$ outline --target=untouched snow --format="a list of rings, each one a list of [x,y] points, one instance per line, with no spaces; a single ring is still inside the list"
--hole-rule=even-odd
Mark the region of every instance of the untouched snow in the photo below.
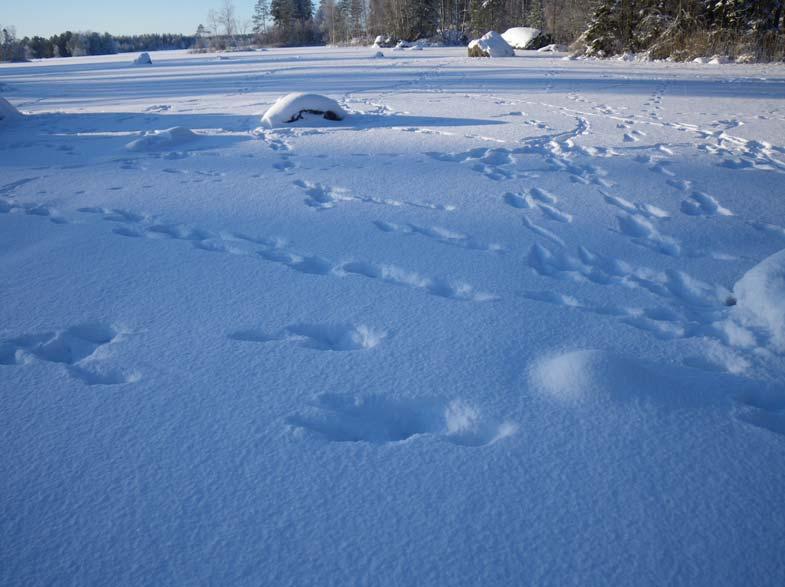
[[[501,35],[494,31],[490,31],[484,35],[479,39],[472,40],[468,45],[469,50],[477,46],[483,52],[485,56],[494,58],[501,57],[511,57],[515,56],[514,50],[504,39]]]
[[[468,59],[465,48],[427,48],[370,60],[368,48],[301,48],[232,55],[229,60],[180,52],[155,53],[155,68],[129,67],[127,55],[0,65],[3,96],[25,113],[24,123],[0,128],[0,584],[435,585],[782,585],[785,578],[785,361],[783,344],[783,251],[785,247],[785,68],[780,65],[712,65],[576,60],[540,53],[503,60]],[[317,93],[332,97],[350,115],[340,122],[309,119],[269,129],[258,118],[288,92]]]
[[[329,120],[336,121],[344,119],[347,114],[336,101],[328,97],[322,95],[306,93],[291,93],[278,99],[265,113],[262,118],[262,123],[271,128],[298,121],[310,115],[314,115]]]
[[[506,42],[512,47],[516,49],[527,49],[528,45],[541,34],[541,30],[531,27],[515,27],[509,29],[501,35]]]

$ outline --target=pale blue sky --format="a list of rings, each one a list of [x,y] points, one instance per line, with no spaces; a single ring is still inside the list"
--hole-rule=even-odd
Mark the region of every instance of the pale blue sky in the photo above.
[[[88,30],[116,34],[165,33],[193,33],[200,22],[206,24],[208,10],[223,4],[221,0],[0,0],[0,26],[15,25],[18,37],[38,35],[47,37],[67,30],[76,31]],[[238,19],[250,19],[255,0],[234,0]]]

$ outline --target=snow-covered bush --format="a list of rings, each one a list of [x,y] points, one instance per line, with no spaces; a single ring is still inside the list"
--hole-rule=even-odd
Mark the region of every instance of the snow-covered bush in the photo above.
[[[297,93],[292,93],[278,99],[265,113],[261,119],[264,124],[271,128],[301,120],[306,115],[316,115],[330,121],[342,120],[347,114],[335,100],[319,94]]]
[[[148,65],[153,63],[148,53],[143,52],[132,62],[136,65]]]
[[[470,42],[468,46],[468,53],[469,57],[511,57],[515,56],[514,50],[500,34],[494,31],[490,31],[481,37]]]

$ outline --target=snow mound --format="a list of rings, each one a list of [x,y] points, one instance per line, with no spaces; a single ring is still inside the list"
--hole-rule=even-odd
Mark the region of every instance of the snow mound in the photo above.
[[[347,114],[335,100],[319,94],[297,93],[292,93],[278,99],[265,113],[261,120],[265,124],[271,128],[302,119],[305,114],[319,115],[325,119],[333,121],[345,118]]]
[[[684,405],[694,404],[700,399],[695,390],[703,388],[693,384],[685,369],[677,373],[672,373],[658,365],[649,365],[638,360],[599,350],[581,350],[546,357],[536,362],[530,370],[529,379],[531,387],[551,399],[561,403],[577,405],[607,402],[645,401],[657,404]]]
[[[516,49],[529,49],[535,39],[537,39],[542,33],[539,29],[528,27],[515,27],[509,29],[500,36],[512,47]]]
[[[765,328],[770,332],[772,342],[779,351],[785,351],[785,250],[781,250],[767,258],[747,272],[736,284],[734,288],[734,294],[736,301],[734,312],[743,320]]]
[[[730,59],[726,56],[722,55],[714,55],[709,62],[709,64],[713,65],[717,65],[726,64],[730,63]]]
[[[371,57],[377,59],[386,57],[382,51],[378,51]]]
[[[501,35],[494,31],[490,31],[480,38],[470,42],[468,46],[468,53],[470,57],[511,57],[515,56],[514,50]]]
[[[198,135],[189,129],[182,127],[174,127],[169,129],[150,132],[126,145],[127,149],[133,151],[149,151],[173,148],[196,139]]]
[[[0,124],[10,122],[14,120],[20,119],[22,115],[19,111],[4,98],[0,97]]]
[[[139,65],[148,65],[152,64],[152,60],[147,52],[142,52],[133,62],[134,64]]]

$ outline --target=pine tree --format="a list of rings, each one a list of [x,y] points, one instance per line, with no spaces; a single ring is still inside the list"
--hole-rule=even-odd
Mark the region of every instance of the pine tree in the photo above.
[[[253,32],[257,35],[267,32],[267,23],[270,17],[270,8],[268,0],[257,0],[257,1],[254,7],[254,11],[252,19],[253,25]]]

